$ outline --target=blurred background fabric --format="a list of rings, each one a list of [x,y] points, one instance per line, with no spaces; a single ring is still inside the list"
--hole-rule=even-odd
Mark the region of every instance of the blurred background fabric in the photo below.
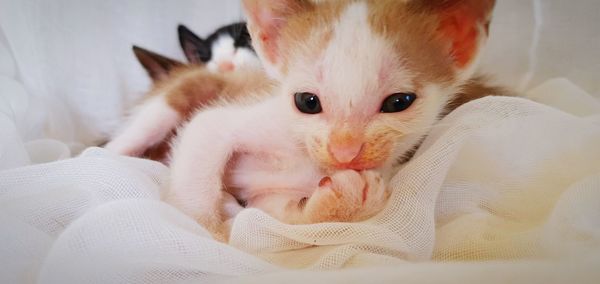
[[[44,134],[33,128],[26,134],[54,138],[70,144],[92,145],[103,141],[114,129],[127,109],[134,104],[148,87],[150,82],[131,52],[131,45],[136,44],[181,60],[184,58],[178,46],[176,27],[179,23],[186,24],[203,37],[221,25],[243,19],[239,0],[181,0],[171,1],[149,0],[106,1],[86,0],[0,0],[0,74],[18,81],[21,85],[18,90],[3,86],[0,96],[4,97],[25,91],[31,104],[39,105],[27,114],[39,118],[43,112]],[[600,94],[600,33],[596,30],[600,24],[600,2],[593,0],[499,0],[497,4],[490,35],[489,45],[484,57],[482,69],[496,77],[498,81],[523,91],[553,77],[565,77],[589,93]]]
[[[201,35],[205,35],[220,25],[242,19],[239,1],[231,0],[224,1],[192,0],[162,1],[134,0],[120,1],[114,0],[104,1],[86,0],[82,1],[64,0],[0,0],[0,28],[5,36],[6,42],[0,50],[2,58],[0,70],[10,72],[18,78],[29,95],[52,105],[46,118],[48,123],[48,136],[67,142],[80,142],[89,145],[102,141],[115,127],[124,112],[148,88],[150,81],[134,57],[130,47],[134,44],[183,60],[183,55],[179,47],[176,30],[178,24],[185,24]]]

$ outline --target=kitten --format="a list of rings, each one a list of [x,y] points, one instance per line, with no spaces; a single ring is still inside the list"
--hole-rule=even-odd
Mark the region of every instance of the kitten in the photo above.
[[[387,184],[402,162],[409,159],[434,124],[447,113],[465,102],[485,96],[502,94],[500,89],[488,86],[474,72],[481,48],[485,41],[495,0],[414,0],[410,1],[382,0],[336,1],[280,0],[273,1],[243,0],[243,5],[249,19],[248,25],[254,46],[266,70],[277,82],[260,100],[224,103],[198,112],[181,131],[173,147],[170,186],[163,198],[205,226],[217,239],[227,240],[228,228],[223,224],[241,210],[233,202],[234,198],[249,207],[259,208],[282,221],[291,224],[364,220],[378,213],[384,207],[389,195]]]
[[[204,41],[184,26],[178,26],[180,45],[191,64],[185,64],[156,53],[134,46],[134,53],[153,81],[153,85],[146,98],[134,111],[128,121],[107,144],[105,148],[118,154],[148,158],[169,164],[168,154],[170,150],[170,141],[179,125],[188,120],[192,113],[198,109],[212,104],[216,101],[244,94],[240,90],[252,82],[247,91],[263,88],[268,84],[256,55],[250,46],[250,42],[244,22],[221,27]],[[221,77],[209,74],[207,70],[217,73],[223,72],[234,73]],[[232,68],[215,68],[224,64],[231,64]]]
[[[178,28],[179,39],[182,48],[186,56],[190,63],[206,65],[208,69],[214,72],[229,72],[243,67],[260,68],[261,64],[251,45],[251,39],[246,26],[246,22],[239,22],[221,27],[211,34],[205,40],[199,37],[182,24]]]
[[[252,92],[268,87],[270,81],[262,71],[240,69],[222,76],[209,71],[205,68],[193,65],[188,65],[138,47],[133,46],[134,52],[154,82],[144,101],[134,110],[128,121],[105,146],[107,150],[124,155],[149,158],[168,164],[168,155],[170,151],[170,140],[176,132],[176,128],[191,117],[196,110],[212,105],[219,101],[244,95],[243,89]]]

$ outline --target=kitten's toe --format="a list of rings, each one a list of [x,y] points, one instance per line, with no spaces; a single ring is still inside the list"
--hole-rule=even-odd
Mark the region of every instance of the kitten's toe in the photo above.
[[[367,219],[371,217],[376,214],[384,208],[389,198],[390,193],[385,182],[380,173],[375,172],[371,171],[365,171],[361,173],[361,174],[365,182],[365,188],[363,194],[363,206],[364,210],[355,218],[358,220],[362,220]]]

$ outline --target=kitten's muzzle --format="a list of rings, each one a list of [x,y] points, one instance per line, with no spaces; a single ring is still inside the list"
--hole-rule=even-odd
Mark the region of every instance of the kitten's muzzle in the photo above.
[[[356,145],[334,146],[329,145],[328,150],[329,154],[332,161],[332,166],[337,169],[341,169],[356,170],[358,171],[376,168],[379,164],[374,161],[367,161],[362,157],[363,151],[366,147],[365,143],[361,143]]]
[[[330,144],[328,147],[328,151],[331,156],[336,163],[343,164],[348,164],[350,163],[359,157],[364,148],[364,143],[347,143],[342,145],[336,145]]]

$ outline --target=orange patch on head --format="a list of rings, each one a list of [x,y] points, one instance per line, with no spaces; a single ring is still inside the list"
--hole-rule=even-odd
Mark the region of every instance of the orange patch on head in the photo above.
[[[281,58],[281,39],[282,31],[287,25],[289,20],[295,17],[296,15],[305,13],[313,8],[313,4],[307,0],[273,0],[269,1],[255,0],[244,0],[243,4],[249,19],[248,27],[252,36],[257,42],[257,48],[260,50],[267,61],[272,64],[277,64]]]
[[[479,38],[486,35],[485,28],[490,23],[488,19],[496,0],[415,0],[406,2],[394,0],[373,0],[369,2],[371,11],[370,20],[374,31],[387,37],[414,71],[427,81],[436,81],[451,80],[454,74],[454,67],[461,69],[468,66],[473,60],[479,48]]]
[[[328,29],[337,18],[339,13],[350,1],[324,1],[316,2],[308,0],[275,0],[271,1],[253,0],[243,0],[248,20],[248,26],[250,34],[255,41],[254,46],[261,57],[265,65],[273,67],[281,74],[287,73],[291,59],[301,56],[306,57],[308,51],[309,55],[317,54],[325,48],[331,37],[331,33]]]
[[[327,46],[333,36],[333,25],[347,4],[347,1],[326,1],[315,3],[308,12],[294,15],[294,17],[290,17],[286,25],[281,32],[281,36],[279,45],[280,49],[279,57],[281,57],[280,68],[282,73],[286,73],[292,63],[291,61],[299,57],[310,60],[315,60]]]
[[[444,51],[444,44],[438,40],[435,32],[437,27],[437,18],[431,13],[423,13],[420,8],[413,7],[418,1],[411,1],[407,3],[395,0],[373,0],[368,2],[369,6],[369,23],[374,33],[385,38],[396,52],[405,67],[412,71],[416,81],[441,82],[452,80],[454,75],[454,71],[450,63],[449,57]],[[381,75],[385,74],[384,70]]]

